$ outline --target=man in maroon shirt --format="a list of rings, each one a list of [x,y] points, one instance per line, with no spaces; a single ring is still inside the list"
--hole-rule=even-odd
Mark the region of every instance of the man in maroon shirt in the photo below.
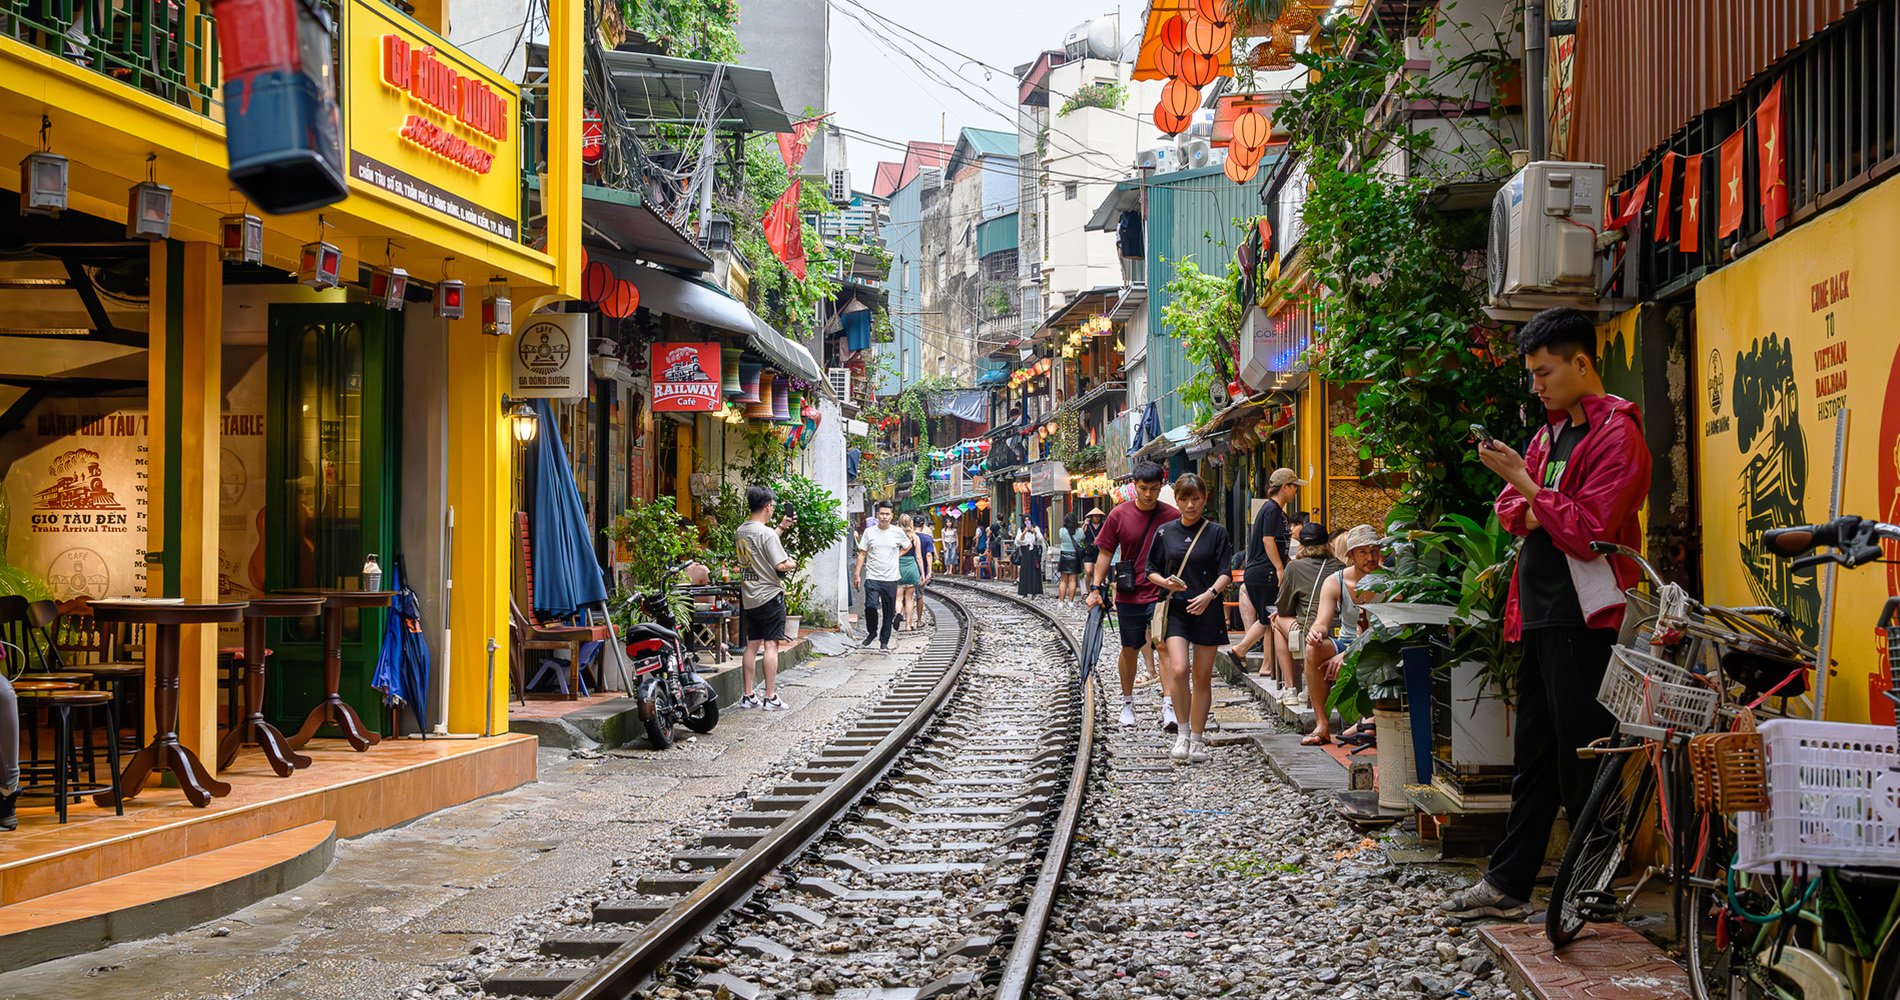
[[[1094,541],[1101,551],[1093,566],[1088,604],[1092,607],[1102,604],[1103,585],[1108,579],[1119,548],[1119,560],[1136,566],[1134,588],[1116,592],[1116,607],[1121,638],[1119,665],[1123,703],[1120,718],[1121,725],[1135,725],[1133,686],[1139,654],[1149,643],[1149,627],[1156,603],[1163,598],[1160,589],[1148,581],[1146,570],[1150,548],[1160,525],[1181,518],[1175,506],[1158,501],[1167,474],[1160,465],[1144,461],[1133,470],[1135,501],[1116,506],[1107,516]],[[1164,689],[1162,726],[1165,730],[1174,723],[1170,694]],[[1156,650],[1154,656],[1165,657],[1164,650]]]

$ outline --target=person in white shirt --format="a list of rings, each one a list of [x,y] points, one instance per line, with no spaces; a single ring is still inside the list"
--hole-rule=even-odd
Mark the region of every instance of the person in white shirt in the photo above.
[[[912,547],[909,534],[893,525],[894,507],[888,502],[880,502],[875,510],[877,522],[875,526],[867,527],[858,540],[858,554],[853,573],[853,584],[864,587],[866,636],[862,644],[868,648],[874,636],[879,640],[881,650],[888,650],[893,621],[897,613],[897,590],[900,580],[899,557]]]

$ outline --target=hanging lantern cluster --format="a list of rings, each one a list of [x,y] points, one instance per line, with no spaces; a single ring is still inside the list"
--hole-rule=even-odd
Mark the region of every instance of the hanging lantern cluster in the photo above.
[[[1237,116],[1233,124],[1233,138],[1228,147],[1228,156],[1224,169],[1227,176],[1236,183],[1246,183],[1256,175],[1272,132],[1271,123],[1267,116],[1256,110],[1249,109]]]
[[[1043,358],[1031,365],[1013,372],[1010,378],[1009,385],[1013,388],[1021,386],[1049,372],[1051,364],[1050,358]]]
[[[582,296],[584,300],[600,307],[607,316],[618,319],[625,319],[637,309],[640,297],[638,288],[630,281],[618,277],[610,266],[602,262],[589,262],[584,266],[582,278]]]
[[[1162,23],[1156,55],[1157,68],[1169,80],[1153,113],[1154,123],[1164,134],[1175,135],[1185,131],[1201,101],[1201,90],[1219,76],[1231,73],[1223,64],[1230,53],[1234,35],[1234,27],[1228,0],[1196,0],[1193,10],[1170,16]]]

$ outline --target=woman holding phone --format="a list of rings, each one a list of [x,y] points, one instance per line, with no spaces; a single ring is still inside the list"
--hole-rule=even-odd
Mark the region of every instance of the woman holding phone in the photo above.
[[[1212,666],[1217,650],[1228,638],[1225,608],[1221,597],[1230,583],[1231,542],[1225,527],[1203,517],[1209,493],[1201,477],[1187,473],[1173,483],[1174,503],[1182,516],[1161,526],[1151,546],[1147,568],[1150,581],[1170,594],[1167,615],[1167,659],[1164,686],[1176,706],[1188,705],[1188,725],[1180,730],[1170,754],[1175,761],[1206,762],[1205,727],[1211,707]]]

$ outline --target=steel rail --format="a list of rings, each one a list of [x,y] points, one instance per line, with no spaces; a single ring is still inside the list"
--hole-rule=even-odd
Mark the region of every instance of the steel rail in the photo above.
[[[1033,891],[1016,930],[1016,937],[1003,964],[994,1000],[1027,1000],[1033,987],[1036,963],[1085,805],[1093,748],[1096,707],[1094,675],[1082,682],[1082,722],[1067,795],[1051,831],[1051,836]],[[1016,595],[1000,594],[959,580],[937,581],[991,596],[1012,600],[1048,620],[1079,657],[1081,642],[1070,628],[1046,610]]]
[[[957,649],[947,670],[931,691],[893,731],[831,785],[713,876],[558,994],[556,1000],[623,1000],[645,985],[665,964],[698,945],[698,939],[731,910],[744,902],[776,867],[799,855],[876,783],[934,717],[958,683],[974,649],[975,627],[969,611],[954,599],[938,593],[935,597],[959,615]]]

